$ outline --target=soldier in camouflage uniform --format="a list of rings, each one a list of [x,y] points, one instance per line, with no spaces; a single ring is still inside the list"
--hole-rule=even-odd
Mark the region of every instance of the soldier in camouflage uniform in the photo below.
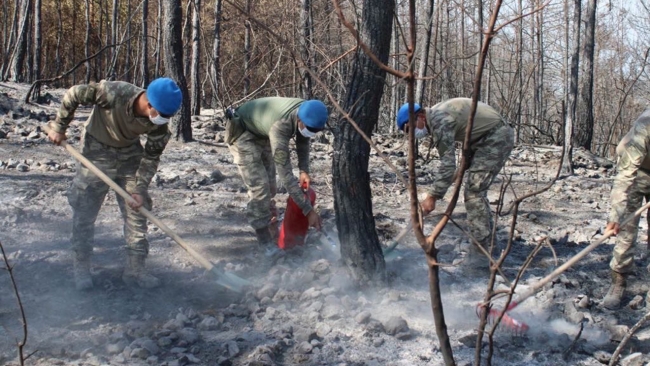
[[[127,264],[122,277],[127,284],[148,288],[159,286],[159,280],[145,271],[145,259],[148,254],[149,244],[145,236],[147,232],[147,219],[138,211],[140,207],[151,208],[151,200],[148,194],[148,186],[157,169],[161,155],[170,137],[168,122],[181,106],[182,93],[174,81],[167,78],[160,78],[153,81],[146,90],[125,82],[105,81],[72,87],[65,94],[55,120],[49,123],[48,139],[58,145],[66,138],[65,133],[79,105],[91,105],[93,108],[87,123],[83,140],[82,154],[119,185],[132,195],[133,200],[126,202],[121,196],[116,195],[124,222],[124,234],[127,247]],[[80,164],[68,194],[68,200],[73,210],[73,225],[71,243],[74,254],[74,275],[76,287],[80,290],[90,289],[93,285],[90,271],[93,248],[94,228],[96,219],[109,187],[89,170]],[[146,135],[146,142],[143,147],[140,141],[140,135]]]
[[[486,249],[489,242],[493,224],[487,194],[488,189],[495,177],[504,166],[514,145],[514,131],[493,108],[479,101],[473,125],[470,148],[472,155],[466,177],[464,196],[470,235]],[[464,141],[466,128],[471,108],[471,98],[455,98],[440,103],[426,110],[415,104],[416,122],[415,135],[418,140],[430,134],[433,138],[433,142],[440,155],[440,166],[437,172],[432,186],[421,205],[425,215],[435,209],[436,201],[444,196],[453,181],[456,170],[455,143]],[[468,268],[487,268],[488,260],[473,243],[465,261]],[[404,104],[400,109],[397,116],[397,125],[399,129],[408,132],[408,104]]]
[[[273,198],[277,192],[276,179],[276,170],[289,194],[307,217],[310,226],[320,229],[320,218],[303,192],[310,185],[309,162],[310,138],[323,129],[328,118],[327,109],[321,101],[278,97],[268,97],[249,101],[230,113],[227,128],[227,142],[244,183],[248,189],[249,201],[247,207],[248,222],[255,230],[258,242],[271,255],[277,250],[273,242],[277,236],[276,214]],[[294,135],[300,173],[299,180],[294,176],[290,159],[290,142]]]
[[[650,148],[648,144],[650,140],[650,109],[641,115],[634,123],[631,129],[623,138],[617,146],[617,173],[611,192],[611,209],[607,227],[608,231],[612,229],[617,236],[612,259],[610,263],[612,282],[611,286],[603,301],[603,306],[610,309],[615,309],[619,308],[626,286],[627,275],[634,270],[634,251],[636,243],[639,220],[639,216],[621,228],[622,221],[631,216],[643,205],[643,200],[650,201]]]

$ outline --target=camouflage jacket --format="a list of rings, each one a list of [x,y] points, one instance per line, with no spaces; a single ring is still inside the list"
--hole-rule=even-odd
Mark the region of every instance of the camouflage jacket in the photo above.
[[[140,135],[146,135],[147,139],[144,146],[144,153],[136,177],[136,190],[140,193],[145,193],[157,169],[161,155],[167,144],[171,135],[167,125],[156,126],[146,117],[134,116],[134,103],[144,90],[129,83],[117,81],[103,81],[99,83],[93,83],[86,85],[76,85],[69,89],[64,96],[55,120],[50,122],[50,126],[55,132],[64,133],[74,117],[74,113],[79,105],[92,105],[93,109],[87,121],[86,132],[105,145],[118,148],[127,147],[140,142]]]
[[[439,153],[441,162],[434,179],[432,187],[427,193],[438,199],[443,197],[452,183],[456,169],[455,142],[463,142],[471,107],[471,98],[453,98],[425,110],[426,114],[427,127],[433,139],[433,143]],[[471,138],[471,142],[477,142],[488,133],[491,129],[504,122],[498,112],[487,104],[479,102],[474,120]]]
[[[635,122],[629,132],[625,135],[616,148],[617,158],[617,174],[614,180],[611,195],[611,208],[609,222],[621,223],[621,221],[625,219],[624,215],[628,201],[628,196],[634,188],[634,183],[639,169],[650,170],[650,157],[648,153],[648,144],[650,141],[650,110],[646,110]]]
[[[297,109],[304,100],[293,98],[270,97],[253,100],[244,104],[237,109],[233,122],[242,124],[247,130],[260,138],[269,139],[277,173],[290,195],[305,215],[312,210],[311,204],[305,196],[293,171],[290,156],[290,142],[294,137],[298,160],[298,167],[301,172],[309,173],[309,163],[310,139],[303,136],[298,132],[298,124]]]

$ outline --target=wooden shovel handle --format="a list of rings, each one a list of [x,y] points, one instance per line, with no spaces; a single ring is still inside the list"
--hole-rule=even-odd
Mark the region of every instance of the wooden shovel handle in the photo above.
[[[156,217],[148,210],[144,207],[140,207],[139,212],[174,240],[207,270],[211,270],[214,266],[213,264],[198,253],[170,228],[164,223]],[[133,202],[134,200],[128,192],[127,192],[110,178],[79,152],[65,141],[62,141],[60,145],[66,149],[72,156],[97,176],[118,194],[128,202]],[[44,130],[47,134],[50,130],[49,126],[45,126]]]

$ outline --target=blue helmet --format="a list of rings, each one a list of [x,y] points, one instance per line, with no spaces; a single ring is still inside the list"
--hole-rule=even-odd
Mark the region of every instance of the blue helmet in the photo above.
[[[318,100],[308,100],[299,105],[298,111],[298,116],[305,126],[310,127],[314,129],[322,130],[324,127],[328,119],[328,112],[326,107],[322,101]]]
[[[400,108],[397,114],[396,122],[399,130],[404,130],[404,126],[408,123],[409,117],[409,104],[405,102]],[[421,107],[418,103],[414,103],[414,113],[420,112],[421,108]]]
[[[160,77],[151,82],[146,90],[146,97],[153,108],[160,113],[169,116],[173,115],[181,108],[182,98],[182,93],[177,84],[172,79],[164,77]]]

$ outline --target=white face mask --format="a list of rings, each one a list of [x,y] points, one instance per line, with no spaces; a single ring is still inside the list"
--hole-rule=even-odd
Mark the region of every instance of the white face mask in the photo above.
[[[416,139],[421,139],[427,136],[428,134],[428,130],[425,128],[421,129],[416,127],[415,132],[414,130],[414,135]]]
[[[170,119],[162,117],[163,116],[158,115],[154,117],[153,118],[150,114],[149,118],[151,122],[157,125],[163,125],[169,123]]]
[[[317,133],[310,131],[305,127],[306,128],[300,129],[300,133],[305,137],[308,138],[313,138]]]

